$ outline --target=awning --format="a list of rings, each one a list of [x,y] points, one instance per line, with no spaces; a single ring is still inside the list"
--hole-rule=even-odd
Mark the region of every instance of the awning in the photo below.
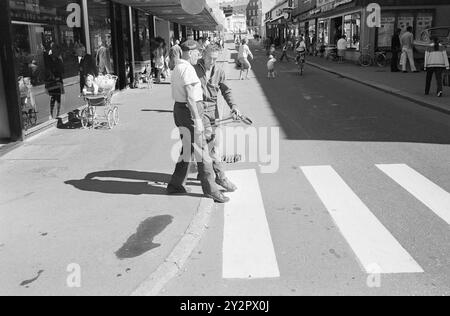
[[[207,4],[201,13],[194,15],[187,13],[182,7],[181,0],[116,0],[119,2],[132,7],[137,8],[163,19],[171,22],[180,24],[196,30],[207,31],[214,31],[218,27],[218,22],[212,9]]]

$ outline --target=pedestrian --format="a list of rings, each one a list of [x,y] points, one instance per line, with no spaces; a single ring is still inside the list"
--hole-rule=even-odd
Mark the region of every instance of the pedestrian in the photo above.
[[[106,40],[102,40],[101,46],[99,48],[97,52],[96,58],[96,62],[98,69],[98,73],[104,75],[113,73],[111,65],[111,57],[109,48],[107,47]]]
[[[446,50],[447,49],[441,50],[440,43],[439,39],[436,36],[433,40],[434,44],[433,50],[425,52],[425,69],[427,73],[426,80],[426,89],[425,94],[429,95],[430,92],[432,77],[434,73],[436,78],[437,84],[437,96],[442,98],[443,92],[443,82],[442,75],[445,69],[450,70],[448,56]]]
[[[222,156],[220,150],[220,139],[217,134],[217,128],[213,127],[216,120],[220,118],[219,112],[218,97],[219,92],[221,93],[231,111],[231,115],[236,118],[240,116],[240,112],[233,98],[231,89],[227,83],[224,69],[216,64],[220,54],[220,46],[211,44],[204,51],[203,56],[194,67],[201,83],[203,92],[204,114],[203,118],[204,120],[205,132],[211,158],[213,159],[213,167],[216,178],[216,184],[224,188],[228,192],[235,192],[237,188],[226,176],[222,160]]]
[[[300,36],[299,40],[296,47],[296,64],[299,64],[302,60],[302,58],[305,58],[307,50],[306,44],[302,36]]]
[[[270,55],[267,63],[268,75],[268,79],[275,79],[276,77],[275,65],[276,61],[275,57],[272,55]]]
[[[238,59],[241,65],[240,78],[240,80],[244,80],[244,73],[246,73],[246,75],[245,79],[249,81],[249,72],[251,69],[251,65],[248,59],[250,57],[252,60],[254,57],[248,45],[248,39],[244,39],[240,48],[239,49]]]
[[[285,43],[282,50],[282,54],[280,58],[280,62],[282,62],[286,57],[287,62],[289,62],[289,58],[287,54],[288,50],[288,44],[289,46],[288,42],[285,42]]]
[[[88,75],[92,75],[95,77],[99,76],[98,75],[98,70],[96,66],[95,62],[92,56],[86,52],[86,48],[85,46],[81,44],[79,50],[79,64],[80,86],[80,93],[82,93],[86,83],[86,79]]]
[[[398,72],[400,71],[398,67],[398,65],[399,55],[402,49],[400,38],[401,29],[396,29],[396,30],[392,38],[391,45],[392,56],[391,63],[391,72]]]
[[[50,51],[45,55],[45,63],[46,73],[45,88],[47,92],[50,97],[50,119],[56,118],[60,116],[62,95],[65,93],[64,86],[63,78],[64,74],[64,64],[61,55],[61,51],[58,45],[52,42]],[[56,117],[54,112],[56,106]]]
[[[343,63],[344,62],[345,52],[347,48],[347,39],[346,35],[344,35],[338,40],[337,45],[338,55],[339,59],[339,63]]]
[[[414,35],[412,34],[413,30],[413,27],[409,26],[406,32],[402,35],[400,39],[402,48],[402,54],[401,61],[403,73],[407,73],[407,61],[409,60],[411,71],[415,73],[419,72],[415,66],[414,55],[413,46],[414,48]]]
[[[229,201],[229,198],[225,197],[218,187],[214,180],[214,172],[211,158],[208,149],[204,132],[203,115],[203,93],[201,83],[193,66],[197,64],[199,57],[199,44],[193,40],[189,40],[180,45],[183,52],[181,59],[174,69],[172,77],[172,95],[175,102],[174,109],[174,118],[176,126],[179,128],[183,145],[181,154],[170,182],[167,188],[168,195],[184,195],[188,193],[185,186],[191,161],[196,160],[203,192],[205,196],[212,199],[218,203],[225,203]]]
[[[175,40],[175,42],[173,46],[171,48],[169,52],[169,68],[172,72],[173,71],[177,63],[178,63],[182,56],[182,50],[180,46],[180,42],[179,40]]]
[[[154,54],[154,62],[156,74],[156,78],[155,82],[156,84],[160,84],[161,82],[161,78],[164,71],[165,65],[165,52],[164,48],[165,44],[163,39],[158,43],[158,47],[155,50],[153,56]]]
[[[313,32],[312,41],[312,56],[317,56],[317,37]]]

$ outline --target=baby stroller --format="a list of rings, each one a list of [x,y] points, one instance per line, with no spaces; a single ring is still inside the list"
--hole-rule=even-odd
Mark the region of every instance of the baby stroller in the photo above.
[[[112,105],[112,98],[116,88],[117,76],[108,75],[104,76],[100,76],[96,79],[96,83],[99,87],[99,94],[95,95],[90,95],[84,96],[87,103],[86,107],[81,111],[81,121],[83,128],[96,128],[100,125],[106,123],[109,129],[112,129],[119,124],[119,111],[118,107]]]

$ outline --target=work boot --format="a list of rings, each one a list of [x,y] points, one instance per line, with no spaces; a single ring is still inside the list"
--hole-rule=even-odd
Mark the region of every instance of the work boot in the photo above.
[[[178,187],[174,186],[171,184],[169,184],[166,191],[168,195],[185,195],[190,193],[190,190],[189,190],[182,186]]]
[[[227,191],[225,192],[231,193],[236,191],[237,189],[237,188],[228,178],[225,178],[221,179],[216,179],[216,183],[220,186],[224,188]]]
[[[222,204],[228,203],[230,200],[231,199],[227,197],[221,192],[214,192],[216,193],[206,194],[204,195],[208,198],[209,198],[213,199],[215,203]]]

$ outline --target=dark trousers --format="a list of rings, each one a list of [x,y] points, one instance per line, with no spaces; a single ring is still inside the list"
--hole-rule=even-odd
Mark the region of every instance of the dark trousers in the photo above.
[[[400,71],[398,67],[399,56],[399,52],[397,51],[393,51],[392,53],[391,66],[391,70],[392,72],[396,72]]]
[[[285,57],[286,59],[289,63],[289,58],[286,51],[283,51],[283,52],[280,58],[280,62],[282,62],[284,59]]]
[[[204,121],[205,129],[207,132],[207,138],[210,156],[213,160],[213,167],[216,178],[222,180],[226,178],[224,167],[219,151],[219,145],[216,133],[216,128],[212,127],[212,125],[219,116],[217,107],[205,110],[204,115]]]
[[[426,86],[425,93],[428,94],[430,93],[431,85],[433,74],[434,73],[436,78],[437,84],[437,93],[442,92],[443,90],[443,80],[442,78],[443,72],[445,68],[435,67],[433,68],[429,68],[427,69]]]
[[[170,183],[173,186],[177,188],[184,187],[187,180],[190,163],[196,160],[198,168],[199,176],[201,181],[204,194],[218,193],[218,188],[215,182],[214,172],[213,170],[212,161],[209,155],[206,139],[203,133],[199,135],[195,131],[195,124],[191,113],[186,104],[180,103],[176,103],[174,107],[174,117],[176,126],[180,129],[180,133],[183,145],[182,151]],[[199,101],[198,106],[199,114],[203,115],[203,103]]]

